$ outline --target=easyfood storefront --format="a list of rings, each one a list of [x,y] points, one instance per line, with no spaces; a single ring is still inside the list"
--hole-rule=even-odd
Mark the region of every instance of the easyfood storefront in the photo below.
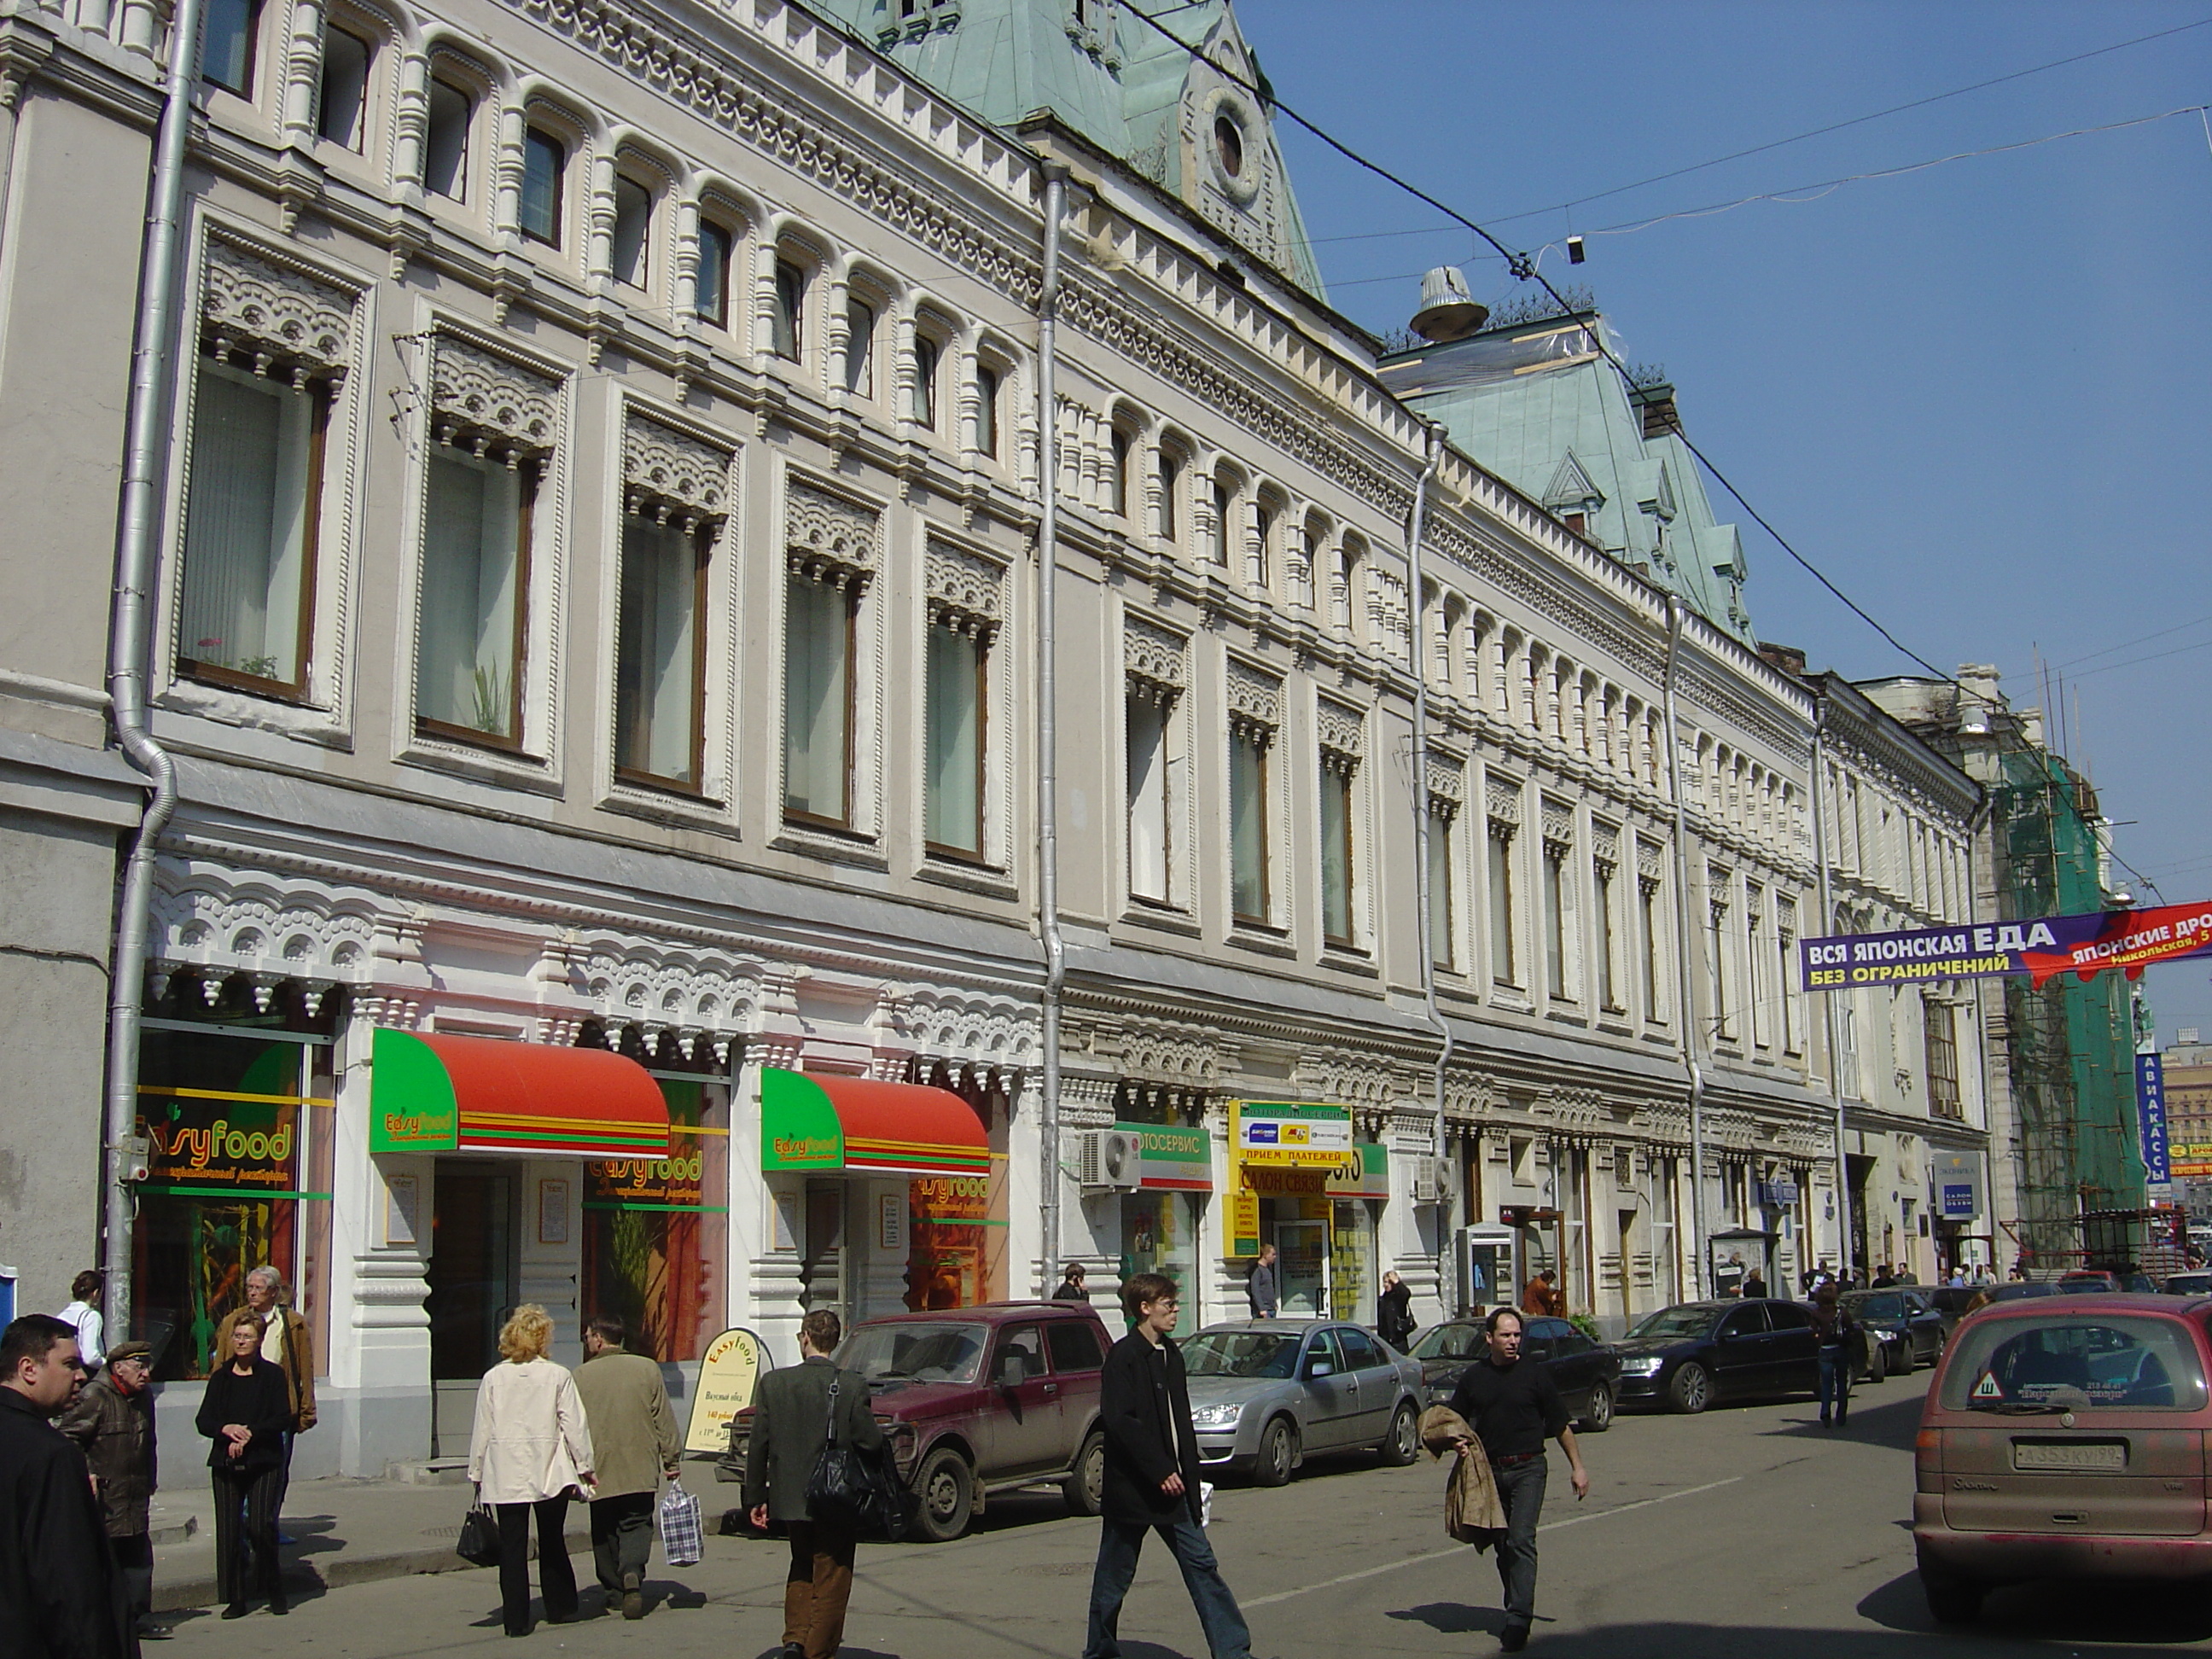
[[[1374,1320],[1377,1283],[1377,1235],[1389,1188],[1388,1150],[1378,1143],[1355,1141],[1350,1107],[1329,1103],[1237,1101],[1230,1103],[1227,1200],[1224,1205],[1224,1256],[1246,1264],[1256,1260],[1262,1243],[1275,1245],[1281,1311],[1284,1316]]]

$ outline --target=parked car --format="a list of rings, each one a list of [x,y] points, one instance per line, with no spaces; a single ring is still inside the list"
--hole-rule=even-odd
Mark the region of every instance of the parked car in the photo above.
[[[2103,1290],[2117,1291],[2127,1288],[2119,1274],[2105,1270],[2079,1269],[2063,1273],[2055,1282],[2062,1294]]]
[[[1257,1486],[1280,1486],[1310,1453],[1371,1447],[1386,1465],[1407,1466],[1419,1455],[1418,1423],[1424,1397],[1419,1362],[1391,1349],[1370,1331],[1349,1323],[1255,1320],[1209,1326],[1182,1344],[1201,1469],[1249,1474]]]
[[[1929,1287],[1923,1292],[1929,1303],[1944,1320],[1947,1333],[1955,1326],[1969,1310],[1970,1305],[1984,1287],[1971,1285],[1940,1285]]]
[[[1839,1299],[1869,1334],[1867,1377],[1879,1382],[1886,1375],[1907,1375],[1922,1364],[1932,1364],[1942,1351],[1948,1334],[1945,1322],[1922,1291],[1899,1289],[1847,1292]]]
[[[1717,1401],[1816,1389],[1819,1352],[1808,1307],[1778,1298],[1682,1304],[1645,1316],[1618,1345],[1621,1367],[1618,1388],[1620,1403],[1657,1403],[1674,1412],[1697,1413]]]
[[[1960,1325],[1929,1387],[1917,1439],[1913,1531],[1923,1587],[1934,1617],[1948,1623],[1972,1619],[1988,1589],[2007,1583],[2057,1579],[2212,1579],[2212,1531],[2202,1444],[2212,1425],[2206,1377],[2212,1357],[2202,1309],[2171,1297],[2106,1292],[2008,1301],[1979,1311]]]
[[[1566,1320],[1532,1316],[1524,1321],[1523,1360],[1545,1364],[1559,1389],[1579,1431],[1601,1433],[1611,1425],[1621,1370],[1620,1349],[1589,1337]],[[1431,1328],[1414,1342],[1411,1355],[1421,1364],[1425,1397],[1430,1405],[1449,1404],[1462,1373],[1486,1351],[1484,1328],[1480,1321],[1449,1321]]]
[[[2212,1272],[2198,1270],[2169,1274],[2160,1285],[2160,1293],[2171,1296],[2197,1297],[2212,1295]]]
[[[1100,1374],[1109,1339],[1098,1313],[1086,1304],[1001,1303],[884,1317],[856,1324],[836,1352],[836,1363],[867,1378],[874,1414],[890,1438],[899,1470],[921,1502],[915,1527],[925,1539],[941,1542],[960,1536],[994,1492],[1058,1484],[1072,1512],[1096,1516],[1103,1502],[1103,1442],[1099,1428]],[[750,1407],[736,1414],[720,1478],[741,1479],[753,1412]]]

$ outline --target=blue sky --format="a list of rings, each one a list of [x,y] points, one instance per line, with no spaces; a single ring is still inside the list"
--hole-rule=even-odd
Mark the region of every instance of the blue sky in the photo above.
[[[1279,96],[1364,154],[1529,250],[1583,231],[1589,262],[1571,270],[1556,250],[1542,264],[1553,283],[1587,282],[1638,360],[1667,367],[1691,435],[1790,541],[1914,650],[1938,665],[1995,662],[2016,705],[2040,703],[2034,661],[2071,665],[2069,752],[2099,785],[2123,856],[2175,903],[2212,894],[2212,770],[2204,756],[2205,690],[2212,682],[2212,564],[2203,498],[2212,445],[2212,143],[2196,113],[1843,186],[1805,204],[1759,204],[1605,235],[1623,222],[2212,102],[2212,24],[1578,206],[1553,206],[1739,149],[2212,16],[2212,3],[1774,3],[1561,0],[1540,7],[1407,0],[1239,0],[1239,15]],[[1337,308],[1377,331],[1405,323],[1425,265],[1469,259],[1471,235],[1335,156],[1281,121],[1297,187]],[[1914,669],[1824,592],[1715,489],[1716,511],[1743,524],[1753,565],[1747,602],[1759,634],[1857,678]],[[2166,1042],[2181,1024],[2212,1029],[2212,979],[2203,963],[2152,969],[2147,981]],[[1519,286],[1493,258],[1467,265],[1475,297],[1495,302]]]

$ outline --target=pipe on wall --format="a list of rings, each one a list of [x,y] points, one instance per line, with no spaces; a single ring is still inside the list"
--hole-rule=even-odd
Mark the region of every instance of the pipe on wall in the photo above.
[[[1692,1285],[1696,1300],[1706,1297],[1709,1275],[1705,1245],[1706,1189],[1703,1113],[1705,1078],[1697,1053],[1697,1024],[1692,955],[1686,805],[1682,788],[1676,705],[1676,676],[1685,608],[1679,596],[1670,593],[1666,598],[1667,643],[1662,684],[1662,706],[1668,749],[1669,789],[1674,808],[1673,859],[1674,872],[1678,991],[1677,1016],[1681,1060],[1687,1076],[1692,1164],[1691,1203]]]
[[[1038,397],[1040,487],[1038,615],[1037,803],[1039,929],[1045,961],[1041,1009],[1042,1076],[1042,1211],[1043,1229],[1039,1294],[1048,1292],[1060,1277],[1062,1180],[1060,1162],[1060,1018],[1066,970],[1058,900],[1056,640],[1058,496],[1057,393],[1057,309],[1067,171],[1063,166],[1044,163],[1042,272],[1038,302]]]
[[[1434,896],[1430,878],[1431,817],[1426,784],[1428,705],[1422,622],[1423,614],[1419,553],[1425,533],[1431,484],[1441,464],[1444,439],[1442,427],[1433,422],[1425,428],[1424,466],[1417,477],[1405,549],[1411,620],[1409,653],[1413,684],[1411,770],[1411,798],[1416,841],[1415,874],[1419,932],[1417,941],[1426,1018],[1440,1038],[1433,1076],[1437,1114],[1431,1148],[1438,1171],[1447,1167],[1446,1089],[1448,1069],[1455,1047],[1452,1029],[1439,1007],[1432,941]],[[1455,1261],[1444,1229],[1452,1206],[1441,1188],[1436,1215],[1439,1301],[1447,1317],[1457,1310],[1450,1278]]]

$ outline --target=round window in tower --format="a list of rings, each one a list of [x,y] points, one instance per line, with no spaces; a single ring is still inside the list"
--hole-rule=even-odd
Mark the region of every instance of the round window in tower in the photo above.
[[[1231,179],[1241,177],[1244,164],[1244,138],[1241,127],[1230,115],[1224,113],[1217,116],[1213,130],[1218,161],[1224,175]]]

